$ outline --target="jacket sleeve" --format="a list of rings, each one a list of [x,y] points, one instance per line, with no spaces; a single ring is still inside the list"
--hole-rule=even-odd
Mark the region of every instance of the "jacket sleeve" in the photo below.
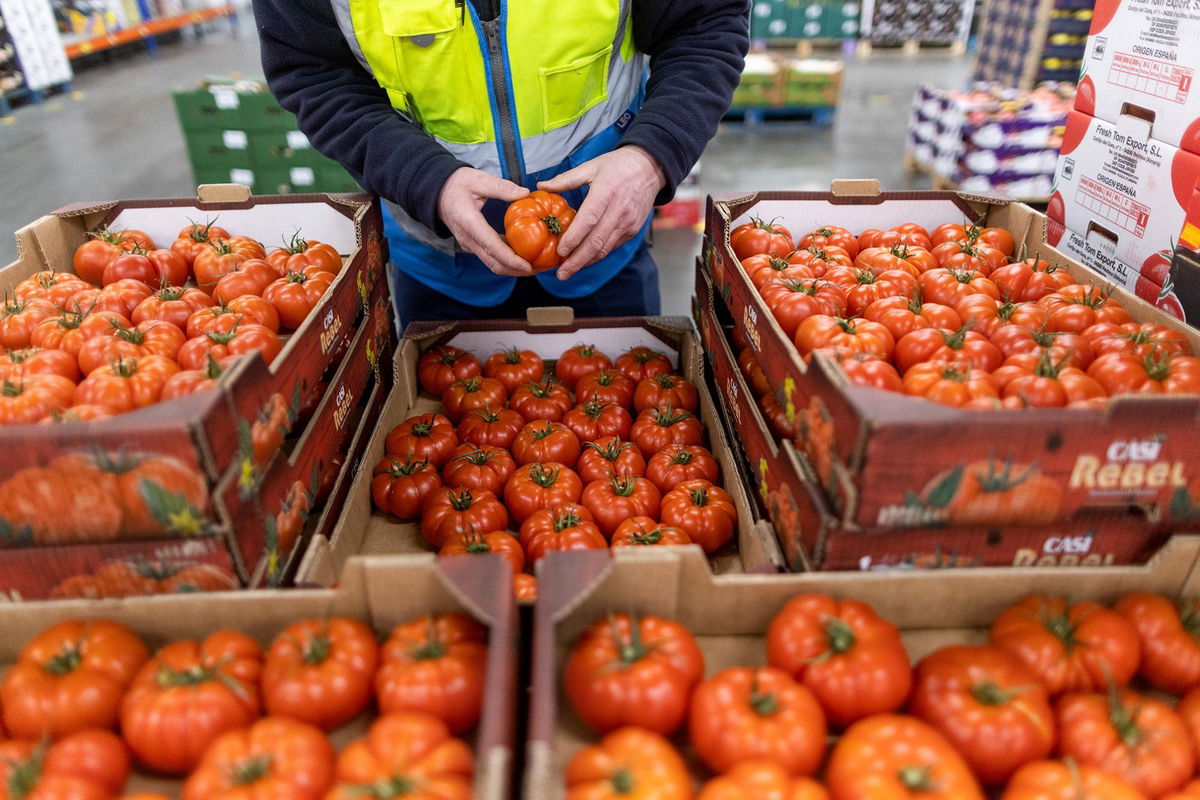
[[[697,161],[731,103],[749,47],[749,0],[632,0],[633,37],[638,50],[650,57],[650,73],[644,105],[623,137],[622,145],[637,144],[653,154],[663,169],[668,183],[655,202],[669,202],[677,187]]]
[[[355,57],[338,26],[329,0],[252,0],[262,48],[262,65],[270,88],[284,108],[296,114],[299,126],[317,150],[342,164],[366,190],[399,204],[415,219],[447,236],[436,210],[438,194],[452,172],[464,165],[421,129],[396,113],[385,92]]]

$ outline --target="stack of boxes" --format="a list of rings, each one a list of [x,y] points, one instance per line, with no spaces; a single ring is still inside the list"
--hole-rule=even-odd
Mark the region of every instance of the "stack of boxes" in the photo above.
[[[834,108],[838,103],[843,65],[841,61],[786,57],[776,53],[750,53],[746,59],[741,81],[733,96],[732,107],[734,111],[750,108],[771,109],[790,109]]]
[[[197,184],[236,183],[250,187],[255,194],[286,194],[300,192],[357,192],[360,188],[342,167],[313,149],[304,134],[297,130],[295,117],[280,106],[261,82],[208,80],[200,89],[174,92],[173,98]]]
[[[15,55],[15,65],[23,79],[20,84],[5,88],[5,92],[23,89],[38,91],[53,86],[67,84],[72,80],[73,74],[54,15],[48,4],[34,0],[0,0],[0,11],[8,41],[13,46],[10,53],[5,42],[0,41],[0,46],[11,60]]]
[[[881,43],[912,42],[931,44],[951,44],[957,42],[965,42],[969,34],[974,10],[974,0],[865,0],[863,15],[863,33],[868,40]]]
[[[857,39],[860,25],[861,6],[858,0],[754,0],[751,16],[751,38],[760,41],[779,39],[793,40],[814,39]]]
[[[1021,91],[993,85],[977,85],[972,92],[951,91],[924,84],[916,91],[908,127],[907,153],[912,164],[965,191],[1000,194],[1014,199],[1033,200],[1048,198],[1074,86],[1052,85],[1032,91]]]
[[[1195,74],[1200,65],[1200,21],[1186,4],[1162,3],[1151,0],[1122,0],[1097,10],[1090,31],[1075,107],[1069,118],[1049,209],[1051,241],[1102,276],[1179,317],[1200,318],[1200,307],[1184,309],[1174,285],[1195,280],[1200,271],[1180,271],[1172,278],[1172,257],[1177,242],[1185,251],[1200,248],[1200,236],[1192,236],[1185,222],[1188,218],[1200,219],[1200,198],[1195,191],[1200,172],[1200,92],[1194,91]]]
[[[992,0],[980,29],[978,55],[975,68],[975,81],[993,82],[1020,89],[1030,89],[1045,82],[1076,82],[1081,66],[1095,0]]]

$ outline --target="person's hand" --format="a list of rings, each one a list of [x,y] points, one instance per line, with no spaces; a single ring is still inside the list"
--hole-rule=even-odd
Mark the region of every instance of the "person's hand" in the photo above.
[[[533,275],[532,266],[516,255],[482,215],[481,210],[488,198],[511,202],[528,195],[528,190],[507,180],[470,167],[462,167],[451,174],[439,194],[437,207],[439,216],[464,250],[474,254],[493,272],[499,275],[521,277]]]
[[[559,280],[565,280],[580,269],[605,257],[615,248],[632,238],[640,231],[652,209],[655,198],[666,183],[664,172],[656,160],[645,150],[635,145],[628,145],[599,156],[538,185],[538,189],[558,193],[590,184],[588,193],[566,233],[561,238],[558,251],[565,260],[556,273]]]

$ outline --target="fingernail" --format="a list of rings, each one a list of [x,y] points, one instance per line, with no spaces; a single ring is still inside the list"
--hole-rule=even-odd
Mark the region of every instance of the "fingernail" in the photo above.
[[[569,278],[570,274],[565,270],[560,270],[556,273],[556,277],[560,280],[565,280]]]

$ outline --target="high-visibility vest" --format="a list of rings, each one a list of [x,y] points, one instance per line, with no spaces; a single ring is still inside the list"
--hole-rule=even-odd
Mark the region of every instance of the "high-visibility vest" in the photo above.
[[[459,159],[528,187],[613,149],[641,103],[645,74],[645,58],[634,49],[629,0],[501,0],[498,19],[482,22],[470,0],[331,0],[340,27],[355,55],[385,90],[397,112],[421,127]],[[440,238],[392,204],[388,204],[400,230],[390,237],[394,262],[429,286],[477,305],[499,304],[510,293],[514,279],[493,275],[473,256],[456,251],[453,241]],[[642,235],[614,250],[607,258],[562,283],[551,272],[539,277],[549,291],[564,298],[587,296],[629,262],[645,237],[646,223]],[[484,213],[499,230],[503,209],[500,203],[489,203]],[[568,202],[578,208],[584,193],[567,193]]]

